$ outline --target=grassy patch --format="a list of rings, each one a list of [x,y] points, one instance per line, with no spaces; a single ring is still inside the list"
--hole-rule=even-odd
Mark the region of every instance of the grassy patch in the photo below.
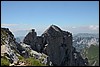
[[[27,64],[28,62],[28,66],[46,66],[43,64],[39,62],[41,61],[37,60],[35,60],[37,59],[30,57],[32,58],[27,58],[26,61]]]
[[[99,47],[94,45],[89,46],[91,47],[85,49],[86,51],[85,50],[84,55],[88,57],[90,67],[96,60],[96,64],[98,67],[99,63],[98,65],[99,61]],[[86,53],[87,51],[87,55]]]
[[[20,60],[24,60],[24,57],[20,56],[18,56],[19,61]]]
[[[1,66],[9,66],[10,63],[9,60],[4,57],[2,57],[1,60]]]
[[[27,58],[21,57],[23,56],[18,56],[19,60],[19,63],[21,61],[25,62],[25,65],[28,66],[47,66],[45,64],[39,63],[41,62],[33,57]]]

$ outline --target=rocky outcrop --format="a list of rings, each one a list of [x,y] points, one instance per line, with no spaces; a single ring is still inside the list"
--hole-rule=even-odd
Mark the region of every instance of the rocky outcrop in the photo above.
[[[51,25],[41,36],[37,36],[36,33],[34,29],[30,30],[32,31],[28,33],[24,39],[23,43],[24,42],[26,44],[31,46],[33,50],[43,53],[46,53],[44,54],[48,55],[49,61],[52,62],[53,65],[56,66],[81,66],[81,65],[83,66],[88,65],[87,60],[83,59],[80,54],[80,53],[77,52],[73,46],[72,48],[72,33],[69,33],[71,32],[61,30],[60,28],[54,25]],[[48,64],[50,64],[49,62]]]
[[[4,60],[5,57],[9,62],[10,63],[9,66],[18,66],[16,65],[21,66],[19,65],[23,66],[26,64],[21,63],[20,59],[21,61],[21,58],[26,58],[24,59],[31,57],[33,57],[37,59],[43,64],[47,64],[47,59],[48,55],[47,57],[46,55],[42,53],[42,54],[35,51],[31,48],[32,46],[27,43],[27,44],[20,42],[21,43],[16,42],[16,38],[15,40],[14,36],[11,31],[7,28],[1,28],[1,58]],[[36,47],[38,47],[36,48],[40,49],[39,46],[37,46],[42,43],[41,41],[41,37],[37,37],[38,42],[35,43],[38,44]],[[1,64],[4,65],[3,63],[6,63],[6,62],[1,61],[4,62]],[[17,64],[20,63],[22,64]],[[39,51],[41,50],[37,50]]]
[[[8,28],[1,28],[1,57],[6,56],[7,56],[7,57],[11,63],[16,63],[18,61],[18,57],[17,57],[16,53],[14,53],[13,49],[15,48],[17,51],[17,48],[14,42],[15,38],[14,40],[14,35],[10,32]]]
[[[42,34],[42,37],[46,38],[45,39],[43,44],[46,45],[47,43],[47,48],[46,46],[45,51],[50,58],[50,59],[54,65],[59,65],[57,66],[62,65],[64,65],[66,60],[70,62],[67,62],[69,66],[72,60],[71,59],[71,52],[72,54],[71,50],[71,46],[72,42],[70,41],[72,41],[72,37],[71,33],[63,31],[61,29],[54,25],[51,26]],[[66,58],[66,54],[69,58],[69,59]]]
[[[87,58],[83,59],[79,52],[78,53],[74,47],[72,47],[72,61],[73,59],[72,64],[74,66],[88,66],[88,59]]]
[[[34,58],[39,60],[42,64],[48,64],[47,58],[48,56],[46,54],[38,52],[34,50],[32,50],[31,46],[24,43],[21,43],[22,47],[26,49],[24,50],[27,50],[29,54],[30,57],[34,57]]]
[[[25,54],[21,53],[26,50],[24,48],[23,49],[21,45],[16,42],[13,34],[11,33],[13,32],[9,32],[11,31],[7,28],[1,28],[1,57],[5,57],[3,56],[7,57],[7,58],[10,62],[11,63],[16,63],[19,59],[18,58],[18,54],[24,56],[25,56],[26,52],[25,53]]]
[[[26,36],[23,41],[23,43],[24,43],[31,46],[32,49],[39,52],[42,52],[43,46],[43,37],[39,36],[37,36],[37,32],[36,34],[35,29],[32,29]]]
[[[83,59],[79,52],[77,52],[75,48],[72,45],[72,33],[69,33],[71,32],[61,30],[60,28],[54,25],[51,25],[41,36],[37,36],[37,32],[36,34],[35,29],[32,29],[26,36],[23,41],[23,43],[17,43],[15,40],[14,35],[10,32],[8,28],[1,28],[1,57],[5,56],[5,54],[8,60],[9,58],[10,63],[15,63],[19,60],[18,58],[18,54],[24,57],[25,58],[31,57],[35,57],[36,59],[40,60],[41,63],[46,64],[52,66],[87,66],[88,64],[88,60],[87,58]]]
[[[36,48],[36,39],[37,33],[36,35],[35,29],[34,29],[30,30],[30,31],[26,36],[23,41],[25,44],[30,45],[33,50],[36,50],[35,46]]]

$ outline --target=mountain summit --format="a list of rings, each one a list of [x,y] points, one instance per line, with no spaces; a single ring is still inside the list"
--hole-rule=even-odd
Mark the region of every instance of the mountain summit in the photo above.
[[[70,32],[61,30],[58,26],[54,25],[51,25],[49,28],[44,31],[44,32],[41,36],[33,35],[37,33],[34,31],[31,33],[29,32],[24,39],[23,43],[24,42],[26,44],[30,45],[32,49],[36,51],[42,53],[46,53],[44,54],[48,55],[48,61],[49,59],[48,63],[53,62],[51,63],[55,66],[84,66],[88,65],[88,61],[87,60],[82,58],[79,52],[78,53],[72,45],[72,34]]]

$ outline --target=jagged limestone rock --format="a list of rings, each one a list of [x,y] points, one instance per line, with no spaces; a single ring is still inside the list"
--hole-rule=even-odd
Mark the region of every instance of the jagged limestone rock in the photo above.
[[[28,44],[26,45],[30,45],[33,50],[36,50],[35,46],[36,48],[36,39],[37,33],[36,35],[35,29],[32,29],[26,36],[23,41],[23,43]]]
[[[6,56],[7,58],[10,62],[11,63],[16,63],[18,60],[18,58],[15,52],[13,51],[14,49],[17,50],[17,46],[14,41],[15,40],[14,35],[10,32],[8,28],[1,28],[1,57]],[[5,43],[2,43],[3,42]]]
[[[24,43],[30,45],[33,49],[34,50],[39,52],[44,53],[47,55],[48,55],[49,60],[47,61],[52,62],[53,66],[84,66],[88,65],[87,62],[87,60],[83,59],[80,54],[80,53],[77,52],[73,46],[72,48],[72,33],[69,33],[71,32],[61,30],[60,28],[54,25],[51,25],[41,36],[37,36],[35,31],[34,30],[28,33],[24,39]]]
[[[18,54],[22,56],[28,58],[26,57],[30,57],[27,55],[27,52],[20,44],[16,42],[14,36],[11,31],[7,28],[1,28],[1,51],[2,49],[1,54],[2,57],[5,56],[6,53],[7,59],[9,59],[10,63],[18,63],[16,62],[20,59],[18,59]],[[26,51],[25,52],[25,53],[22,52]]]
[[[54,65],[61,66],[59,65],[64,65],[64,64],[66,60],[69,62],[67,62],[69,66],[72,60],[71,59],[71,52],[72,54],[71,49],[72,42],[70,41],[72,41],[72,37],[71,33],[63,31],[61,29],[54,25],[51,26],[41,35],[44,37],[45,41],[44,45],[45,43],[45,45],[48,44],[45,50],[46,50],[47,55],[51,58],[50,59]],[[66,56],[67,55],[70,59],[67,59]]]

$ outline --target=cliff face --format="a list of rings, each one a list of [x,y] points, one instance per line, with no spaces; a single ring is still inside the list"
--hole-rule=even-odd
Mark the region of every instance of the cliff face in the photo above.
[[[44,40],[43,44],[48,46],[45,47],[45,51],[50,58],[50,59],[54,65],[59,65],[57,66],[62,65],[66,64],[64,63],[68,61],[67,65],[70,65],[71,61],[71,54],[72,56],[71,52],[72,54],[71,46],[72,42],[70,41],[72,41],[72,37],[71,33],[63,31],[59,28],[56,26],[53,25],[49,27],[42,35],[43,38],[44,36]],[[66,56],[70,57],[69,58],[68,60]]]
[[[6,57],[10,62],[11,63],[17,63],[18,59],[19,61],[18,56],[23,55],[21,56],[25,56],[26,55],[21,52],[26,50],[24,48],[23,49],[21,45],[16,42],[13,34],[12,35],[12,31],[11,33],[8,28],[1,28],[1,57]]]
[[[36,39],[36,35],[37,37],[35,30],[33,28],[27,35],[24,39],[24,43],[28,45],[30,45],[33,50],[37,50],[35,48]]]
[[[15,39],[14,40],[14,35],[10,32],[8,28],[1,28],[1,57],[5,56],[6,55],[9,59],[11,63],[19,61],[18,60],[18,56],[17,58],[16,53],[15,54],[13,50],[15,49],[13,48],[17,49],[17,47],[14,41]]]
[[[54,25],[51,25],[41,36],[37,36],[35,30],[33,30],[27,34],[23,41],[24,43],[30,45],[32,49],[39,52],[44,53],[48,55],[48,61],[49,59],[48,63],[51,61],[54,66],[83,66],[88,65],[88,61],[87,59],[83,59],[80,54],[81,53],[76,52],[75,48],[73,47],[72,46],[72,34],[69,32],[61,30],[60,28]]]

